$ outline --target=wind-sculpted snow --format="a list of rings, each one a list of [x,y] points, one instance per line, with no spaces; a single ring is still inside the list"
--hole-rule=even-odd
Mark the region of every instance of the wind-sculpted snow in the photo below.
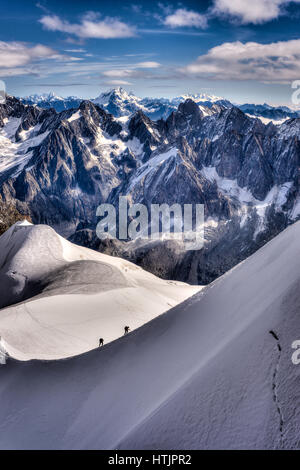
[[[128,262],[73,245],[56,234],[54,230],[44,225],[34,226],[28,223],[17,223],[0,237],[0,309],[0,335],[10,355],[21,360],[36,359],[57,359],[78,354],[97,347],[101,336],[107,343],[121,336],[124,332],[124,326],[129,324],[132,330],[172,307],[201,289],[199,286],[191,286],[181,283],[161,280]]]
[[[299,377],[300,369],[291,362],[291,343],[299,337],[300,281],[299,259],[300,253],[300,223],[295,223],[252,256],[190,299],[124,337],[100,349],[66,361],[18,363],[12,360],[0,368],[0,446],[4,449],[62,449],[273,449],[300,449]]]

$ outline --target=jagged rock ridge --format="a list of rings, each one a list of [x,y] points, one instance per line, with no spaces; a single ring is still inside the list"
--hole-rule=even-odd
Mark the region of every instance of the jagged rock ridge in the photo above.
[[[179,105],[166,120],[153,121],[140,110],[130,116],[115,117],[90,101],[83,101],[78,108],[57,112],[53,109],[45,110],[25,104],[9,96],[6,104],[0,106],[0,147],[2,151],[0,163],[0,194],[5,202],[14,204],[19,211],[30,215],[34,223],[47,223],[76,242],[125,256],[161,276],[192,282],[207,283],[253,252],[267,240],[298,218],[300,213],[299,192],[299,142],[300,118],[289,119],[280,126],[264,125],[260,120],[251,118],[235,107],[227,108],[218,105],[208,108],[189,99]],[[96,209],[100,203],[107,202],[117,205],[119,195],[126,195],[132,203],[139,202],[149,206],[154,203],[204,203],[206,222],[206,237],[204,249],[196,252],[186,252],[175,244],[169,243],[162,248],[159,243],[142,244],[100,243],[94,233],[97,222]]]

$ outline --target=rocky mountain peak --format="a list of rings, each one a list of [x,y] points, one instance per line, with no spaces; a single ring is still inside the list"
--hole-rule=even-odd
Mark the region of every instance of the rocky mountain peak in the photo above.
[[[178,108],[178,112],[180,112],[186,116],[188,117],[194,115],[199,116],[203,115],[202,114],[199,108],[199,107],[196,103],[196,102],[191,99],[188,99],[182,103],[180,103]]]
[[[244,253],[249,253],[275,233],[274,228],[283,227],[300,217],[299,200],[299,151],[300,119],[292,119],[278,126],[264,124],[258,119],[249,117],[236,107],[227,109],[217,104],[216,112],[188,98],[166,119],[154,121],[139,107],[131,116],[119,118],[114,116],[101,106],[90,101],[82,101],[79,106],[58,113],[53,110],[27,105],[12,97],[8,97],[6,104],[0,106],[0,147],[5,149],[0,162],[1,195],[5,203],[13,203],[19,211],[31,215],[34,222],[64,227],[68,234],[74,234],[77,225],[95,229],[97,222],[96,209],[101,202],[117,203],[119,194],[128,195],[133,202],[152,203],[203,203],[209,227],[208,234],[212,242],[205,255],[195,254],[197,266],[193,268],[193,282],[208,282],[242,258],[237,243],[232,245],[232,240],[238,238]],[[174,266],[164,275],[182,280],[181,273],[190,271],[180,268],[189,264],[188,255],[180,260],[174,254]],[[226,250],[226,257],[221,254],[221,246]],[[145,259],[141,253],[139,260]]]

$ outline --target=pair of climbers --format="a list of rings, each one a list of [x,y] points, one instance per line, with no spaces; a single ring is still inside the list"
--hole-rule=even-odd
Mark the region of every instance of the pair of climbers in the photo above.
[[[129,326],[125,326],[124,329],[124,335],[128,334],[130,330],[130,327]],[[104,344],[104,340],[105,339],[101,338],[99,340],[99,347],[102,347]]]

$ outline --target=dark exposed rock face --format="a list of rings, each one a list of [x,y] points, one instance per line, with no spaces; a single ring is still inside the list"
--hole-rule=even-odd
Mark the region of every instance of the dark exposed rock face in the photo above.
[[[284,106],[280,107],[276,107],[270,106],[266,104],[261,105],[249,104],[243,104],[238,107],[245,113],[249,114],[253,116],[263,117],[269,119],[276,120],[280,120],[288,118],[295,118],[299,117],[299,112],[290,109]]]
[[[140,110],[127,120],[116,118],[91,102],[83,101],[78,108],[57,112],[27,105],[9,96],[5,105],[0,105],[0,141],[11,154],[0,154],[0,193],[5,203],[13,203],[17,210],[32,217],[33,222],[52,225],[63,234],[72,236],[72,241],[133,260],[145,268],[163,277],[193,282],[207,283],[246,257],[299,216],[300,119],[290,119],[280,126],[265,125],[259,120],[250,118],[237,108],[225,108],[215,104],[206,110],[190,100],[183,103],[165,120],[152,121]],[[206,223],[204,248],[199,251],[185,251],[175,244],[147,243],[130,245],[116,241],[101,242],[94,233],[97,222],[96,211],[99,204],[109,202],[117,206],[119,195],[127,195],[132,203],[144,203],[149,209],[151,204],[204,204]]]
[[[29,216],[25,216],[18,211],[13,204],[9,203],[4,203],[1,197],[0,198],[0,236],[9,229],[12,225],[16,223],[24,220],[24,218],[30,222],[31,222],[31,218]]]

